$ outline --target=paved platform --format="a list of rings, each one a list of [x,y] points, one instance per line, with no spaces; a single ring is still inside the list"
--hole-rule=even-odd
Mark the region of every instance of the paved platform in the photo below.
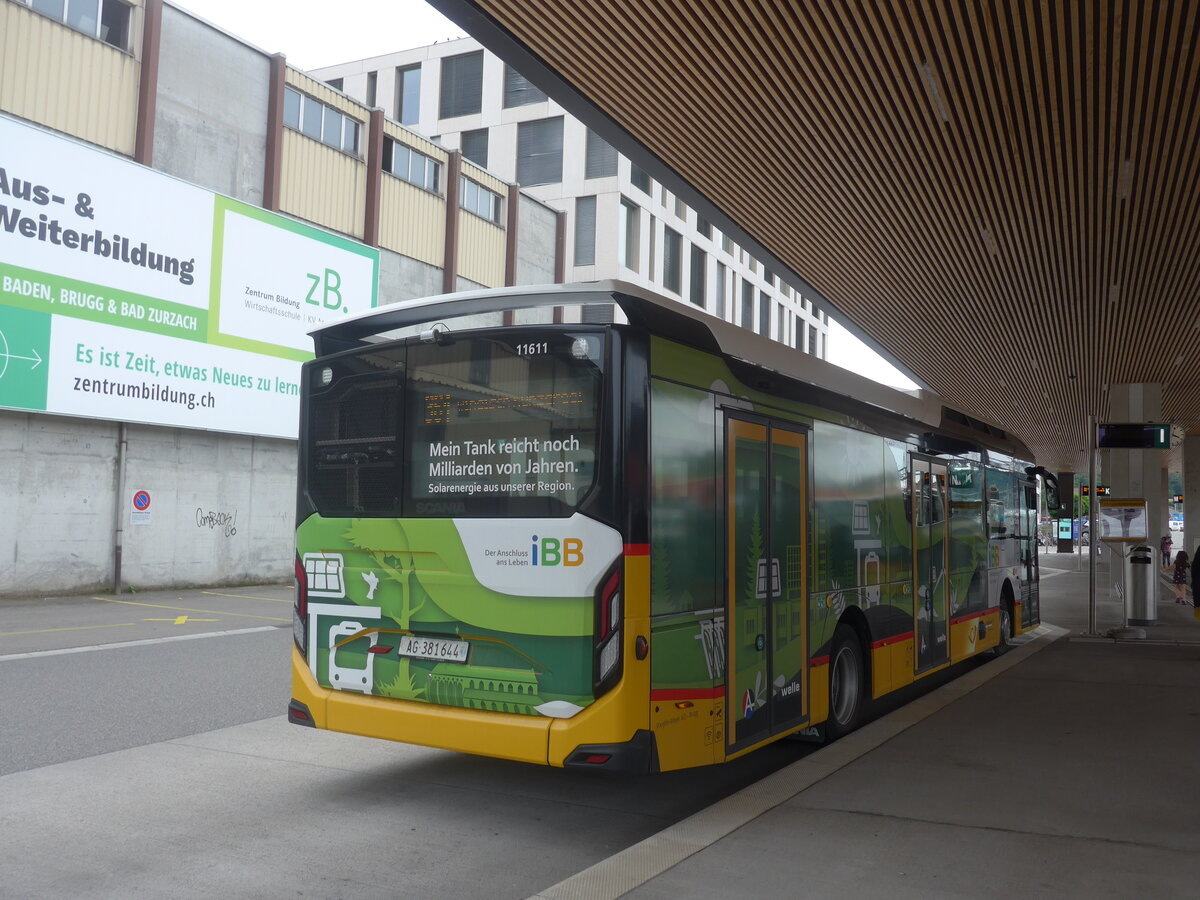
[[[1200,627],[1192,607],[1176,605],[1164,575],[1159,582],[1158,620],[1140,641],[1089,635],[1087,557],[1043,554],[1042,627],[1009,652],[733,796],[536,895],[543,900],[618,898],[771,898],[821,896],[865,898],[1020,897],[1195,897],[1200,879]],[[1121,605],[1104,596],[1097,601],[1097,633],[1124,626]]]

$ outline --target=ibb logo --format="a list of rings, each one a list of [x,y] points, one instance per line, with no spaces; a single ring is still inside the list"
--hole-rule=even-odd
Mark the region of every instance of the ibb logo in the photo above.
[[[561,565],[569,567],[579,566],[584,562],[583,545],[583,540],[575,538],[565,538],[561,540],[554,538],[544,538],[540,540],[535,534],[532,538],[532,565],[549,567]]]

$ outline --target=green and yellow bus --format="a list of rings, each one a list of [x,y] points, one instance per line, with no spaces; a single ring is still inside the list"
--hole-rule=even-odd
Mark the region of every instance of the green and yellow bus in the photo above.
[[[612,281],[464,293],[395,304],[314,331],[316,358],[302,368],[292,723],[551,766],[653,772],[725,762],[789,734],[831,739],[858,726],[866,703],[982,652],[1004,650],[1011,638],[1039,625],[1036,467],[1014,437],[940,405],[929,394],[898,392],[634,285]]]

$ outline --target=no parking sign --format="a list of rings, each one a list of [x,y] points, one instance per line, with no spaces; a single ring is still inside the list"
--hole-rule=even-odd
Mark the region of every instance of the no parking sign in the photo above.
[[[139,490],[133,493],[131,513],[131,525],[147,525],[151,523],[151,497],[148,491],[143,490]]]

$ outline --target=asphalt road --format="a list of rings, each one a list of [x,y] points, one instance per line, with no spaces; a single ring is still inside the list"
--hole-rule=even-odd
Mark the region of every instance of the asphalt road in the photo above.
[[[290,589],[277,586],[0,602],[0,877],[0,897],[527,897],[686,817],[812,751],[808,745],[784,741],[722,767],[652,776],[617,776],[548,769],[288,726],[283,714],[289,694]]]

